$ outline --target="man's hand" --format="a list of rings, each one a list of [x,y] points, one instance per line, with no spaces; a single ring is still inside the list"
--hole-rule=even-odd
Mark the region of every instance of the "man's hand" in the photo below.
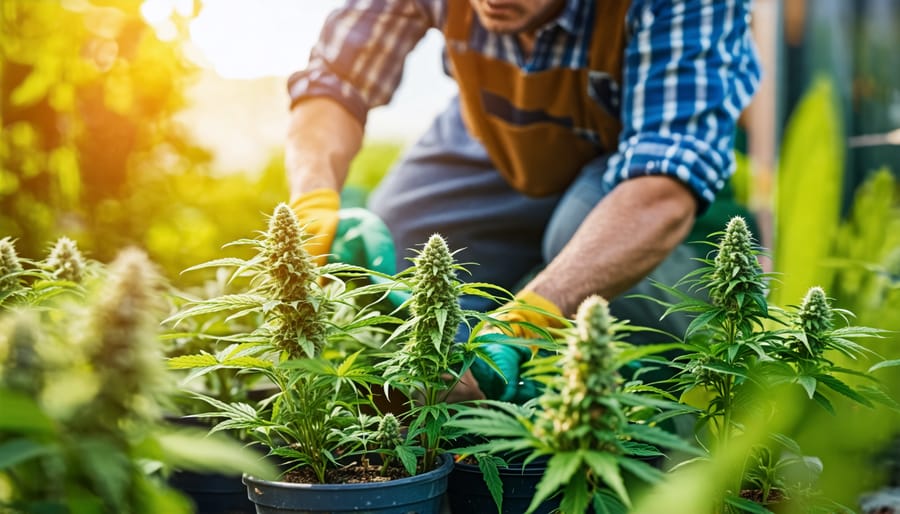
[[[339,219],[340,198],[338,192],[327,188],[322,188],[311,191],[300,196],[292,202],[291,206],[296,214],[304,231],[310,237],[304,242],[304,247],[320,266],[325,264],[337,231]]]
[[[487,398],[516,403],[522,403],[538,395],[540,391],[537,382],[520,379],[520,367],[532,357],[534,352],[530,347],[520,344],[494,342],[485,344],[479,348],[487,360],[479,358],[474,361],[471,370],[471,377],[475,382],[474,392],[471,384],[467,384],[460,393],[470,392],[471,399],[476,399],[480,395]],[[562,326],[562,314],[559,308],[552,302],[533,291],[525,291],[518,294],[515,299],[493,313],[496,323],[484,327],[477,335],[499,334],[508,338],[523,339],[535,339],[541,337],[538,332],[547,328],[557,328]],[[462,378],[468,379],[468,371]]]

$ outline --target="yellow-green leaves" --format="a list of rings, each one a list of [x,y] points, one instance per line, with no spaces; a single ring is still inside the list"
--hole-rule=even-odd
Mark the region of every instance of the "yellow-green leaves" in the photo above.
[[[841,207],[845,142],[833,86],[829,80],[821,78],[815,82],[797,106],[788,123],[776,184],[775,215],[774,268],[779,274],[779,287],[773,291],[770,303],[777,305],[785,305],[800,297],[811,287],[818,284],[830,284],[834,269],[823,265],[830,252],[838,226]]]

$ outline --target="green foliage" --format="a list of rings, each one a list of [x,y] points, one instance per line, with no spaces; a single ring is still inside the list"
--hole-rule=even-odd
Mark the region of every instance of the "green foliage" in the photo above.
[[[0,510],[17,512],[116,513],[190,512],[189,502],[164,484],[162,475],[150,470],[175,466],[183,469],[229,471],[250,469],[267,476],[273,471],[259,462],[259,458],[233,442],[208,437],[202,432],[174,432],[160,418],[174,388],[165,369],[156,340],[164,290],[160,277],[144,253],[129,248],[83,286],[83,294],[58,295],[50,301],[20,305],[4,314],[0,321],[0,412],[0,484]],[[40,280],[23,287],[39,287]]]
[[[207,156],[187,142],[170,117],[186,103],[181,91],[195,69],[182,56],[179,41],[161,41],[140,14],[141,0],[68,2],[8,0],[0,13],[0,69],[3,79],[0,89],[0,192],[0,232],[17,238],[22,254],[33,258],[43,251],[42,245],[62,232],[73,235],[96,258],[108,263],[124,245],[140,241],[131,225],[133,212],[125,207],[125,199],[140,192],[136,182],[144,174],[159,175],[163,170],[184,168],[203,163]]]
[[[871,409],[877,402],[893,407],[897,406],[874,379],[837,364],[832,355],[851,360],[880,357],[855,340],[882,336],[883,331],[850,325],[851,312],[833,307],[822,287],[809,288],[800,305],[784,309],[770,305],[764,295],[764,276],[757,262],[759,251],[755,248],[745,224],[733,218],[715,245],[714,257],[701,260],[704,266],[686,277],[674,287],[659,286],[683,299],[675,304],[662,303],[668,307],[666,312],[687,312],[695,316],[685,337],[687,352],[675,359],[674,364],[679,371],[673,379],[675,389],[681,392],[683,401],[690,401],[702,409],[696,428],[696,436],[708,450],[710,460],[725,457],[729,467],[720,470],[733,477],[731,484],[720,484],[725,495],[720,497],[718,510],[760,512],[775,491],[793,505],[804,504],[818,494],[810,485],[785,481],[776,471],[790,463],[804,462],[799,445],[778,430],[792,428],[785,410],[802,413],[804,408],[769,393],[799,386],[805,397],[833,415],[833,398],[841,398]],[[680,287],[710,291],[710,301],[699,300],[679,291]],[[756,505],[741,496],[749,486],[761,491]],[[857,385],[844,377],[868,379],[869,384]],[[895,362],[881,360],[879,366],[893,366]],[[712,445],[707,443],[706,428],[712,437]]]
[[[409,287],[411,296],[404,306],[409,305],[410,316],[392,332],[387,342],[394,340],[400,342],[400,350],[381,364],[387,387],[396,388],[408,401],[408,412],[403,419],[409,428],[409,437],[418,438],[424,451],[418,469],[429,470],[436,466],[438,454],[444,452],[453,436],[446,426],[452,409],[444,400],[474,360],[479,343],[464,344],[455,340],[461,323],[470,323],[472,319],[486,319],[483,314],[464,310],[460,307],[459,298],[467,294],[493,298],[489,284],[461,282],[456,274],[465,272],[465,268],[457,262],[442,236],[434,234],[398,279]]]
[[[822,264],[835,271],[831,290],[835,307],[856,313],[856,324],[885,329],[880,338],[870,339],[865,346],[887,361],[896,361],[900,356],[900,319],[896,314],[900,308],[900,262],[897,258],[900,253],[900,197],[897,181],[888,170],[883,169],[871,174],[856,192],[847,219],[840,224],[831,252]],[[890,445],[896,445],[894,441],[900,416],[897,412],[882,407],[872,416],[839,416],[835,418],[821,412],[810,412],[808,428],[800,428],[798,437],[806,447],[821,455],[827,467],[858,470],[846,476],[823,475],[822,485],[834,493],[834,498],[846,502],[854,501],[862,491],[875,489],[887,482],[879,455]],[[894,369],[882,369],[849,358],[838,356],[834,360],[836,365],[879,378],[891,398],[900,398],[900,380]],[[827,424],[836,432],[854,434],[852,438],[833,438],[830,431],[817,431],[810,428]],[[838,400],[833,407],[839,412],[849,412],[855,402]],[[851,381],[865,385],[868,379],[860,377]]]
[[[889,330],[883,338],[868,342],[866,346],[888,360],[900,358],[897,344],[900,340],[900,319],[895,314],[900,308],[900,291],[898,287],[900,215],[896,180],[887,169],[874,171],[854,194],[847,218],[839,221],[837,213],[845,192],[841,191],[843,168],[843,134],[830,95],[831,86],[821,78],[808,93],[792,117],[789,137],[785,140],[778,184],[776,241],[774,265],[780,280],[772,283],[772,302],[781,305],[795,301],[810,287],[818,285],[833,294],[836,306],[856,313],[859,325]],[[832,416],[813,412],[808,426],[798,437],[806,447],[822,457],[827,469],[834,467],[858,470],[844,477],[823,474],[823,484],[844,502],[852,502],[863,491],[885,483],[878,466],[872,464],[874,455],[895,435],[898,418],[896,414],[882,410],[875,416]],[[900,397],[900,384],[895,373],[884,371],[874,374],[884,380],[892,397]],[[858,437],[834,439],[827,433],[813,429],[824,422],[843,433],[853,433]],[[864,373],[867,367],[850,359],[836,357],[839,364]],[[839,412],[854,406],[849,399],[847,405],[835,405]]]
[[[276,206],[267,230],[256,239],[240,239],[231,244],[248,247],[254,252],[249,258],[225,257],[194,266],[188,270],[233,269],[228,281],[241,285],[237,292],[190,300],[165,322],[174,325],[201,320],[193,325],[197,332],[178,335],[224,341],[230,346],[216,354],[205,351],[177,356],[170,361],[171,367],[194,370],[187,378],[194,379],[225,371],[238,371],[242,377],[260,377],[274,389],[255,405],[247,396],[230,393],[228,398],[212,397],[210,388],[195,395],[214,409],[194,416],[217,421],[212,431],[233,430],[264,445],[270,452],[292,463],[294,467],[309,467],[321,483],[328,481],[327,471],[339,466],[338,456],[354,454],[360,446],[376,439],[346,436],[347,431],[369,428],[371,424],[362,416],[364,408],[374,408],[371,387],[384,381],[374,373],[373,353],[385,336],[383,327],[400,322],[396,317],[379,314],[371,300],[383,297],[391,284],[364,286],[352,281],[368,274],[367,270],[339,263],[317,268],[303,246],[306,237],[293,210],[283,203]],[[211,333],[207,322],[225,316],[225,328],[240,328],[240,332]],[[243,320],[243,324],[229,325],[232,320]]]
[[[812,286],[830,284],[833,270],[822,265],[831,252],[839,221],[842,193],[844,154],[844,137],[831,83],[825,79],[818,79],[798,105],[787,126],[776,184],[774,267],[779,274],[780,286],[773,290],[771,302],[776,305],[784,305],[800,297]]]
[[[632,477],[652,483],[662,479],[662,474],[642,459],[661,455],[657,448],[670,448],[692,453],[697,451],[688,443],[657,427],[658,423],[672,414],[691,410],[672,401],[654,397],[637,382],[624,384],[618,374],[620,352],[626,351],[631,347],[619,339],[628,326],[610,315],[606,301],[598,297],[589,297],[579,307],[575,326],[564,330],[567,346],[563,356],[549,356],[562,371],[544,378],[548,386],[537,399],[524,405],[488,400],[462,407],[448,425],[462,429],[466,435],[487,439],[487,443],[457,450],[461,452],[524,455],[526,463],[543,456],[549,457],[546,469],[527,512],[532,512],[548,498],[561,493],[561,511],[566,512],[584,512],[590,504],[599,512],[622,512],[632,503],[625,478]],[[490,488],[496,489],[500,482],[495,473],[485,474]]]

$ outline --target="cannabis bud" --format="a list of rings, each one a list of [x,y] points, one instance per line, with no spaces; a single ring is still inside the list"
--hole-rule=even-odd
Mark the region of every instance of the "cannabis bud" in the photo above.
[[[11,238],[6,237],[0,240],[0,292],[4,291],[17,289],[20,285],[20,281],[18,274],[22,272],[23,268],[20,261]]]
[[[402,440],[400,428],[400,424],[395,415],[391,413],[387,413],[381,418],[375,435],[375,439],[381,449],[392,449],[401,444]]]
[[[464,317],[458,300],[460,287],[455,275],[456,267],[453,256],[443,238],[437,234],[433,234],[420,253],[414,260],[415,267],[412,296],[412,311],[418,322],[414,329],[414,335],[409,349],[413,362],[423,368],[419,370],[420,376],[435,378],[447,369],[449,355],[459,325]]]
[[[271,279],[268,293],[277,304],[273,312],[274,317],[273,342],[292,358],[301,358],[304,352],[309,357],[315,357],[325,345],[326,330],[320,305],[312,289],[317,282],[318,274],[311,256],[303,247],[304,234],[296,214],[286,203],[280,203],[275,209],[270,221],[263,246],[263,255],[267,273]]]
[[[798,328],[804,332],[808,345],[801,345],[813,354],[817,355],[824,351],[824,339],[833,328],[833,313],[827,297],[822,287],[815,286],[810,289],[804,298],[797,315]]]
[[[63,236],[58,239],[52,248],[46,261],[46,265],[55,278],[73,282],[80,283],[84,277],[85,263],[84,259],[75,242],[68,238]]]
[[[710,294],[713,301],[717,306],[725,308],[729,313],[739,313],[746,305],[753,304],[752,295],[764,296],[764,285],[762,281],[762,271],[756,257],[752,236],[743,218],[736,216],[730,220],[719,243],[710,286]]]
[[[162,301],[161,277],[144,252],[135,248],[122,250],[109,267],[109,274],[91,308],[90,317],[92,339],[88,343],[91,360],[100,379],[99,409],[103,409],[111,419],[127,418],[134,414],[150,417],[157,415],[154,409],[167,384],[165,368],[156,336],[164,305]]]
[[[609,397],[615,388],[618,375],[615,368],[612,344],[616,337],[614,329],[615,318],[610,314],[608,302],[600,296],[594,295],[584,300],[577,311],[575,332],[568,338],[568,346],[562,358],[562,375],[556,379],[554,387],[548,388],[539,400],[542,408],[535,423],[535,435],[544,440],[551,439],[558,450],[570,450],[587,446],[594,449],[604,449],[605,441],[597,435],[614,431],[620,421],[617,415],[610,413],[607,404],[611,401]]]

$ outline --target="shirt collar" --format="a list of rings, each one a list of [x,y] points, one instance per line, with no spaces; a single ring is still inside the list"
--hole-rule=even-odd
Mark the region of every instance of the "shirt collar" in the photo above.
[[[560,15],[555,21],[561,28],[568,32],[573,34],[577,33],[589,7],[589,0],[567,0],[564,8]]]

